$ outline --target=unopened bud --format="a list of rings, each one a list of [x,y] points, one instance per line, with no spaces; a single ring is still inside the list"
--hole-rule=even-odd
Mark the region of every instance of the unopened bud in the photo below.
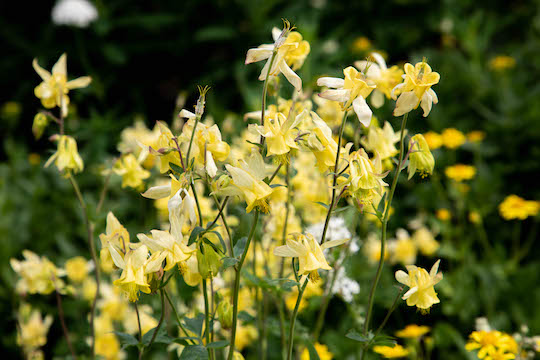
[[[229,301],[224,299],[224,300],[220,302],[217,309],[219,320],[222,328],[226,329],[230,329],[232,327],[233,313],[233,309]]]
[[[422,134],[417,134],[412,137],[410,144],[409,166],[408,170],[409,174],[408,178],[411,179],[415,172],[419,172],[422,177],[432,174],[435,163],[434,157],[431,153],[428,145],[425,139]]]
[[[204,87],[198,86],[199,92],[200,94],[195,108],[195,112],[196,116],[200,118],[203,114],[204,112],[205,102],[205,98],[207,93],[210,89],[209,85]]]
[[[221,257],[216,252],[212,246],[204,242],[203,242],[202,246],[198,249],[197,253],[197,257],[199,272],[203,279],[211,278],[217,275],[221,264]]]
[[[34,119],[32,127],[32,131],[36,139],[39,139],[43,134],[43,133],[49,122],[49,121],[46,115],[42,113],[37,113],[34,118]]]

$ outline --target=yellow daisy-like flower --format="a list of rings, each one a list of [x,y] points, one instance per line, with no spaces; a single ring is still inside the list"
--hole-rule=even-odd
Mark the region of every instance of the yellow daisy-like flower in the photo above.
[[[459,182],[472,179],[476,174],[476,169],[474,166],[462,164],[455,164],[457,165],[450,166],[445,169],[445,175],[449,178],[457,182]]]
[[[506,357],[508,358],[500,357],[506,352],[517,352],[517,344],[512,337],[499,331],[494,330],[492,331],[475,331],[470,334],[469,338],[469,342],[465,345],[465,349],[469,351],[478,350],[477,356],[481,359],[495,360],[506,359],[512,359],[515,357]]]
[[[540,201],[534,201],[526,200],[516,195],[508,195],[504,200],[499,206],[499,212],[501,216],[506,220],[510,220],[515,219],[523,220],[530,216],[535,216],[539,213],[540,209]]]
[[[69,98],[67,95],[70,90],[87,87],[91,83],[91,78],[87,76],[81,77],[67,82],[67,73],[66,54],[62,54],[52,69],[52,74],[38,65],[37,59],[34,59],[32,64],[35,70],[42,79],[43,80],[34,90],[35,96],[39,98],[43,106],[47,108],[52,108],[56,106],[60,107],[63,115],[66,116],[68,112]]]
[[[438,260],[431,269],[429,273],[423,268],[412,265],[406,266],[408,274],[401,270],[398,270],[395,275],[397,281],[405,285],[409,286],[410,289],[404,294],[403,299],[407,301],[407,306],[415,306],[423,311],[427,311],[431,306],[440,302],[434,289],[434,285],[441,281],[443,277],[442,273],[437,273],[438,271],[440,260]]]
[[[431,151],[441,147],[443,143],[443,140],[441,135],[435,132],[431,131],[430,131],[424,134],[423,135]]]
[[[393,347],[387,346],[374,346],[373,349],[374,352],[379,354],[386,358],[400,358],[405,357],[409,355],[409,350],[406,349],[400,345],[395,344]]]
[[[318,343],[315,343],[314,346],[320,360],[331,360],[334,358],[332,353],[331,353],[326,345]],[[305,347],[301,355],[300,360],[310,360],[309,350]]]
[[[397,331],[395,335],[398,337],[403,338],[419,338],[425,335],[430,332],[430,327],[426,326],[421,326],[414,324],[409,324],[411,325],[407,325],[404,329]]]
[[[454,128],[447,128],[441,133],[442,139],[444,146],[450,149],[455,149],[459,147],[465,143],[466,141],[466,136],[460,131]]]

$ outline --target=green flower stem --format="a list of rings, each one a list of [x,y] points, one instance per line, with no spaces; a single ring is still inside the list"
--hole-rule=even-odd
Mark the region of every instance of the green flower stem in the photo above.
[[[322,235],[320,244],[324,244],[326,237],[326,233],[328,229],[330,219],[333,207],[338,204],[334,204],[335,200],[336,192],[336,187],[338,175],[337,172],[338,172],[340,152],[341,145],[343,134],[344,129],[348,113],[345,109],[343,118],[340,127],[339,131],[339,135],[336,154],[336,159],[334,168],[333,181],[332,192],[332,196],[325,222]]]
[[[292,359],[292,355],[294,342],[294,332],[295,324],[298,312],[302,297],[309,280],[307,276],[306,278],[299,291],[299,292],[295,306],[295,307],[292,314],[290,323],[288,349],[287,360],[291,360]]]
[[[55,287],[55,291],[58,311],[58,315],[60,320],[64,336],[70,352],[74,360],[77,360],[77,357],[70,339],[68,329],[65,320],[63,308],[62,303],[61,296],[56,285],[56,278],[53,278],[53,283]]]
[[[143,342],[142,341],[142,331],[141,326],[140,315],[138,307],[137,302],[135,302],[134,305],[136,313],[137,319],[138,329],[139,343]],[[143,347],[138,347],[138,353],[139,351],[138,359],[141,360],[143,355],[144,349]]]
[[[290,209],[291,198],[290,179],[290,164],[287,162],[285,171],[286,169],[285,179],[287,191],[286,205],[285,216],[282,234],[282,240],[281,244],[284,245],[286,242],[287,231]],[[283,278],[285,261],[285,256],[281,260],[279,276],[281,278]]]
[[[150,348],[152,344],[153,344],[162,325],[164,319],[165,311],[165,306],[164,291],[161,287],[160,291],[161,307],[161,313],[159,321],[157,326],[156,327],[151,339],[147,347]],[[162,285],[163,283],[163,277],[161,283]]]
[[[201,118],[200,115],[199,115],[195,117],[195,122],[188,147],[188,149],[186,155],[186,165],[189,169],[190,164],[189,159],[193,142],[194,137],[196,129]]]
[[[205,318],[204,320],[205,328],[204,335],[205,333],[206,344],[207,346],[210,342],[210,332],[211,334],[210,325],[210,320],[209,322],[210,312],[208,298],[207,288],[207,284],[206,279],[202,279],[202,287],[204,299]],[[213,360],[214,358],[214,350],[212,349],[208,349],[210,359]]]
[[[402,294],[404,290],[404,287],[401,287],[399,290],[398,294],[397,294],[391,307],[388,311],[385,317],[382,322],[377,329],[374,335],[374,337],[378,336],[386,324],[390,317],[393,312],[397,306]]]
[[[369,325],[372,315],[374,296],[384,263],[387,231],[387,225],[391,206],[400,173],[402,169],[402,164],[404,153],[404,134],[408,117],[408,113],[405,113],[402,120],[400,139],[400,154],[394,177],[386,204],[382,221],[381,219],[382,227],[380,258],[375,276],[369,293],[367,313],[364,325],[363,333],[366,337],[370,326]],[[366,352],[363,348],[361,360],[362,358],[363,360]]]
[[[203,219],[199,201],[195,186],[193,179],[191,179],[190,186],[191,186],[194,197],[194,198],[198,212],[199,222],[200,226],[203,227]]]
[[[282,354],[282,358],[283,360],[286,356],[287,344],[285,334],[286,330],[285,327],[285,317],[283,300],[280,298],[276,297],[275,301],[276,301],[279,316],[280,330],[280,335]]]
[[[82,195],[76,179],[69,173],[68,177],[73,187],[81,207],[87,230],[87,236],[88,246],[90,250],[93,264],[94,266],[94,276],[96,284],[96,292],[92,301],[90,317],[91,345],[91,358],[95,359],[95,327],[94,325],[96,305],[100,294],[100,270],[93,237],[94,229],[94,225],[90,221],[86,204]]]
[[[175,315],[177,322],[179,326],[182,330],[186,336],[186,337],[190,337],[190,335],[182,323],[177,311],[171,299],[166,290],[164,290],[164,294]],[[191,340],[185,340],[191,342],[192,344],[196,344]]]
[[[236,332],[237,328],[238,306],[238,299],[240,284],[241,273],[242,267],[244,263],[252,240],[254,236],[258,221],[259,215],[259,211],[256,211],[254,215],[252,226],[249,234],[247,240],[246,245],[236,269],[234,288],[233,295],[233,319],[231,333],[231,338],[229,347],[229,351],[227,359],[232,360],[234,353],[235,348]]]

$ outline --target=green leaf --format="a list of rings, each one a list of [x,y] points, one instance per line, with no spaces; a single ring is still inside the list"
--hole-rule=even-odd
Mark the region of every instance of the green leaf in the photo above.
[[[219,251],[223,254],[226,252],[226,245],[220,233],[216,231],[208,231],[216,235],[218,238],[222,247],[222,250]]]
[[[179,360],[208,360],[208,352],[206,348],[204,346],[200,345],[192,345],[184,348],[181,355],[180,354]]]
[[[306,342],[306,343],[309,354],[309,359],[312,360],[320,360],[319,356],[314,346],[310,341]]]
[[[138,339],[131,335],[126,333],[118,332],[114,332],[114,333],[118,338],[119,339],[121,344],[122,344],[122,348],[126,348],[130,346],[137,346],[139,343]]]
[[[353,340],[360,342],[368,343],[372,338],[369,333],[367,337],[359,333],[355,330],[350,330],[345,336],[350,339]]]
[[[349,205],[347,206],[335,209],[332,212],[333,214],[343,212],[350,209],[352,206]]]
[[[172,338],[168,336],[166,329],[162,326],[159,330],[156,337],[153,343],[158,343],[169,344],[174,341],[173,340]],[[149,344],[151,339],[153,335],[156,330],[156,328],[154,328],[146,332],[141,341],[145,346]]]
[[[172,170],[178,174],[182,174],[184,171],[181,167],[173,163],[169,162],[169,165]]]
[[[201,232],[205,231],[205,229],[199,226],[196,226],[192,231],[189,238],[188,242],[188,246],[189,246],[195,242],[198,236]]]
[[[370,345],[380,345],[391,346],[396,344],[397,343],[395,339],[395,338],[389,336],[383,335],[379,335],[372,339]]]
[[[233,248],[235,256],[239,256],[242,254],[243,254],[247,241],[247,237],[241,237],[236,243]]]
[[[223,348],[229,345],[229,342],[225,340],[221,340],[223,341],[215,341],[210,343],[205,347],[210,348]]]
[[[222,265],[220,269],[220,271],[222,271],[226,269],[235,265],[240,261],[236,258],[229,257],[225,257],[223,258],[222,259]]]
[[[202,329],[204,320],[204,314],[200,313],[194,318],[188,318],[187,316],[185,320],[186,328],[194,333],[200,337],[202,333]]]
[[[318,204],[322,206],[327,209],[329,208],[329,205],[326,204],[322,202],[316,202],[316,204]]]
[[[185,346],[189,346],[192,344],[187,341],[187,340],[191,340],[195,341],[200,342],[200,339],[197,337],[179,337],[174,339],[173,338],[173,342],[181,344]]]
[[[272,184],[268,186],[272,187],[270,188],[285,187],[287,186],[283,184]]]

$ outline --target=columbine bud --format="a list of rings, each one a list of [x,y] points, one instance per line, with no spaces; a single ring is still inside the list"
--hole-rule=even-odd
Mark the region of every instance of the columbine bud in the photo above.
[[[231,181],[231,179],[229,175],[221,175],[216,179],[212,182],[211,186],[213,192],[219,192],[220,190],[225,188],[230,185]]]
[[[37,113],[34,118],[33,124],[32,127],[32,131],[36,139],[39,139],[43,134],[43,133],[49,122],[47,116],[42,113]]]
[[[200,275],[205,279],[216,276],[218,272],[221,265],[221,259],[212,246],[204,242],[203,241],[202,247],[198,249],[197,254],[198,267]]]
[[[224,300],[220,302],[217,309],[219,320],[222,328],[226,329],[230,329],[232,326],[233,314],[232,307],[229,301],[224,299]]]
[[[206,93],[210,90],[210,87],[206,86],[204,88],[200,86],[198,86],[199,91],[200,95],[198,99],[195,111],[196,116],[200,118],[202,116],[204,112],[205,102]]]
[[[415,172],[419,172],[422,177],[432,174],[435,163],[434,158],[430,151],[430,150],[428,145],[422,134],[418,134],[413,136],[410,143],[410,150],[408,172],[409,174],[408,179],[412,178]]]

